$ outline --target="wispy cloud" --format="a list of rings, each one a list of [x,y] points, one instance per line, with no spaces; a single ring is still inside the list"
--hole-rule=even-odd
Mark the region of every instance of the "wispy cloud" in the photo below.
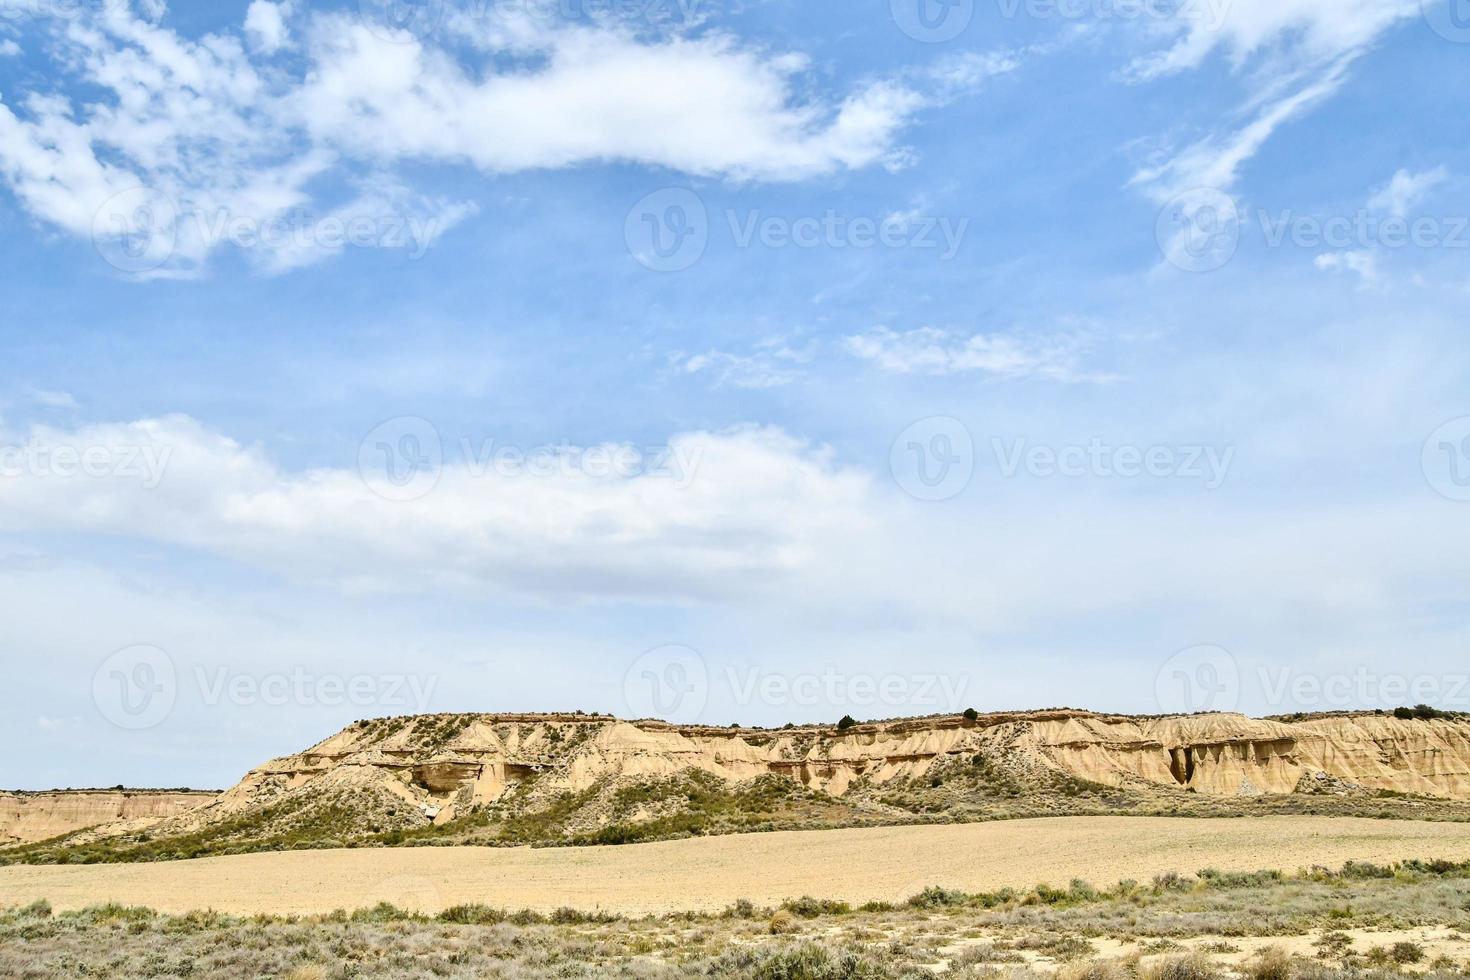
[[[899,332],[880,326],[861,334],[848,336],[843,343],[847,352],[891,373],[941,375],[976,373],[1006,379],[1039,378],[1066,383],[1105,382],[1116,379],[1113,375],[1085,370],[1079,363],[1084,345],[1077,338],[1062,336],[1032,338],[1010,333],[961,333],[929,327]]]
[[[1417,206],[1435,189],[1447,181],[1449,177],[1449,170],[1443,165],[1430,170],[1415,172],[1400,168],[1389,182],[1371,196],[1367,203],[1368,209],[1386,212],[1399,219]]]
[[[1163,159],[1139,170],[1131,182],[1161,201],[1201,188],[1227,192],[1235,186],[1242,168],[1280,127],[1309,111],[1339,91],[1355,61],[1390,28],[1418,14],[1416,0],[1235,0],[1227,4],[1185,4],[1162,31],[1171,40],[1166,48],[1134,59],[1123,74],[1132,82],[1147,82],[1201,67],[1213,54],[1224,53],[1234,73],[1244,80],[1246,93],[1222,120],[1204,124],[1212,131],[1180,148],[1161,152]]]
[[[714,350],[692,355],[677,352],[671,359],[676,369],[686,374],[708,374],[714,378],[717,385],[746,389],[766,389],[790,384],[800,377],[804,368],[812,359],[813,355],[810,349],[800,350],[790,347],[783,341],[776,340],[764,343],[745,353]]]

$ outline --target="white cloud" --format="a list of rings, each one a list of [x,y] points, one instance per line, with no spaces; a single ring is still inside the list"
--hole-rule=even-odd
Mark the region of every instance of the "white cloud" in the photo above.
[[[391,39],[361,23],[341,17],[319,19],[312,36],[313,73],[291,100],[300,120],[319,141],[382,160],[417,158],[468,162],[491,173],[571,166],[601,160],[617,160],[733,179],[797,179],[886,161],[898,132],[926,99],[911,87],[889,81],[873,82],[835,105],[799,101],[792,92],[801,61],[764,56],[721,34],[647,42],[608,28],[566,27],[537,37],[536,51],[545,61],[537,71],[469,72],[442,51],[407,36]]]
[[[1376,251],[1365,249],[1322,254],[1315,257],[1314,264],[1317,269],[1325,271],[1341,270],[1355,274],[1365,288],[1376,283],[1378,279],[1378,256]]]
[[[265,55],[274,54],[289,43],[289,30],[286,20],[291,8],[289,3],[277,3],[270,0],[253,0],[247,10],[244,27],[253,47]]]
[[[1161,153],[1162,161],[1141,169],[1132,180],[1161,202],[1198,188],[1228,191],[1235,185],[1243,165],[1256,154],[1279,127],[1311,110],[1339,90],[1355,60],[1389,29],[1419,13],[1417,0],[1222,0],[1218,3],[1185,4],[1160,32],[1170,43],[1165,49],[1133,60],[1124,75],[1134,81],[1148,81],[1200,67],[1211,54],[1224,52],[1236,73],[1245,79],[1248,92],[1242,104],[1225,114],[1230,121],[1182,148]]]
[[[327,583],[345,590],[415,591],[441,589],[570,598],[690,599],[755,589],[821,561],[822,542],[864,530],[870,479],[834,464],[829,454],[770,428],[688,433],[670,440],[672,474],[640,470],[607,475],[547,458],[539,476],[530,466],[508,473],[489,459],[448,462],[431,493],[412,501],[385,498],[356,470],[320,469],[301,474],[284,473],[258,448],[245,447],[182,416],[65,431],[41,426],[14,440],[27,454],[0,457],[11,478],[0,482],[0,532],[55,530],[139,536],[218,554],[303,581]],[[77,451],[65,468],[47,462],[58,445]],[[84,473],[77,462],[90,452],[100,463]]]
[[[280,271],[342,251],[316,241],[322,222],[348,217],[446,226],[469,212],[465,204],[341,187],[353,173],[373,189],[399,184],[393,170],[408,162],[447,162],[499,173],[617,161],[731,180],[795,180],[874,165],[901,166],[908,158],[897,138],[919,110],[945,101],[1012,63],[1000,58],[957,60],[922,78],[869,80],[843,96],[821,97],[805,57],[771,52],[721,33],[636,35],[615,24],[536,23],[488,12],[451,32],[425,41],[339,12],[288,21],[289,5],[253,0],[241,31],[189,39],[116,5],[68,18],[31,17],[26,24],[52,41],[54,80],[72,82],[85,99],[33,92],[0,101],[0,177],[30,213],[76,236],[94,237],[123,271],[142,276],[198,275],[215,250],[232,243],[265,271]],[[287,45],[301,46],[300,64],[260,63]]]
[[[1084,371],[1078,365],[1081,344],[1075,338],[1059,337],[1031,339],[1012,334],[994,333],[977,333],[966,335],[930,327],[898,332],[878,326],[868,332],[844,338],[844,347],[850,354],[873,363],[882,370],[903,374],[943,375],[974,372],[1007,379],[1035,377],[1064,382],[1098,382],[1112,380],[1110,375]]]
[[[1320,64],[1335,61],[1344,54],[1364,48],[1390,27],[1419,13],[1417,0],[1230,0],[1220,3],[1181,4],[1178,16],[1165,27],[1177,39],[1166,50],[1137,58],[1129,68],[1134,77],[1148,79],[1199,67],[1210,54],[1224,48],[1232,64],[1239,69],[1252,57],[1273,52],[1284,57],[1286,65]]]
[[[680,353],[673,356],[672,361],[676,368],[686,374],[710,373],[718,385],[747,389],[765,389],[789,384],[799,379],[803,368],[813,358],[810,350],[795,350],[779,340],[757,346],[753,351],[744,354],[715,350],[693,355]]]
[[[1168,201],[1188,192],[1203,189],[1227,191],[1236,183],[1242,166],[1258,152],[1280,126],[1304,114],[1334,93],[1346,78],[1347,62],[1340,62],[1309,83],[1261,107],[1250,122],[1238,128],[1217,133],[1197,141],[1174,153],[1161,164],[1141,170],[1132,178],[1131,184],[1144,186],[1157,201]]]
[[[14,57],[18,56],[22,53],[22,49],[14,40],[8,39],[0,40],[0,57]]]
[[[1399,169],[1387,184],[1372,195],[1367,203],[1369,209],[1387,212],[1395,217],[1401,218],[1423,201],[1430,192],[1445,182],[1449,178],[1448,168],[1441,166],[1428,171],[1412,172],[1406,169]]]

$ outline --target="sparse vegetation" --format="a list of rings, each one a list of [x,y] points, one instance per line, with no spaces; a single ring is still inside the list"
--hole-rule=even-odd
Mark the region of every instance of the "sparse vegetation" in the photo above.
[[[235,917],[207,911],[172,917],[118,903],[59,913],[43,902],[0,912],[0,977],[209,978],[213,980],[465,980],[492,977],[519,980],[675,980],[689,977],[728,980],[1144,980],[1385,980],[1413,975],[1437,980],[1465,974],[1467,938],[1432,927],[1464,927],[1470,906],[1470,863],[1415,861],[1388,868],[1389,877],[1362,874],[1362,865],[1304,871],[1298,875],[1197,873],[1161,876],[1150,885],[1125,880],[1107,888],[1074,881],[1067,887],[971,894],[931,886],[900,905],[876,903],[858,908],[830,899],[804,896],[772,910],[741,901],[724,912],[631,919],[567,909],[545,912],[460,905],[430,917],[387,904],[315,917]],[[1099,953],[1106,941],[1116,952]]]

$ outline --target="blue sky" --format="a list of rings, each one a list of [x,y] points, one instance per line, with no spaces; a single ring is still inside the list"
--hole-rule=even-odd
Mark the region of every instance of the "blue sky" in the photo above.
[[[728,725],[1061,705],[1144,712],[1228,707],[1258,713],[1430,702],[1470,708],[1464,664],[1470,469],[1466,344],[1469,33],[1439,0],[1195,0],[1182,4],[907,1],[596,4],[567,1],[170,4],[116,0],[0,0],[0,636],[12,681],[0,690],[1,786],[227,784],[255,762],[314,741],[355,718],[420,710],[598,710]]]

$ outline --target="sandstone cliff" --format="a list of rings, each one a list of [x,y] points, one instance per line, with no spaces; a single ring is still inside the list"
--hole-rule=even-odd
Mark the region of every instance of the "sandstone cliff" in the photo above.
[[[101,825],[112,825],[120,832],[129,826],[116,826],[121,822],[146,825],[180,814],[206,803],[214,798],[214,793],[170,790],[62,790],[39,792],[0,792],[0,846],[38,841]]]
[[[1293,724],[1229,714],[1139,718],[1074,711],[981,715],[977,720],[943,717],[861,725],[842,732],[828,728],[718,729],[567,715],[466,715],[389,719],[358,723],[300,753],[266,762],[192,818],[207,821],[320,789],[351,787],[416,809],[425,819],[441,825],[531,787],[541,796],[582,792],[611,781],[644,780],[699,772],[733,784],[773,775],[833,797],[925,777],[943,763],[982,756],[1021,774],[1053,773],[1111,787],[1151,787],[1222,797],[1292,794],[1320,783],[1452,799],[1470,799],[1470,722],[1442,720],[1403,720],[1377,715],[1320,717]]]
[[[616,842],[658,836],[794,827],[1069,813],[1182,813],[1343,812],[1470,819],[1470,720],[1402,719],[1380,714],[1336,714],[1284,721],[1225,714],[1139,718],[1060,709],[963,717],[946,716],[834,727],[792,727],[776,730],[684,726],[583,715],[435,715],[360,721],[304,751],[267,762],[205,805],[164,817],[134,842],[152,856],[184,856],[259,848],[404,841],[504,843],[580,840]],[[81,835],[74,844],[134,828],[121,826]]]

